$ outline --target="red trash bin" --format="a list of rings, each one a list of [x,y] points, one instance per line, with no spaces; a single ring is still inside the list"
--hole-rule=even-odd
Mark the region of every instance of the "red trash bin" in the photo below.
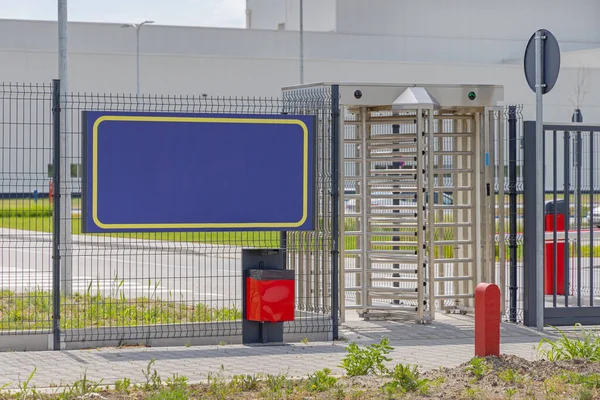
[[[295,291],[294,270],[272,270],[250,269],[246,281],[246,319],[250,321],[273,322],[293,321],[295,308]]]

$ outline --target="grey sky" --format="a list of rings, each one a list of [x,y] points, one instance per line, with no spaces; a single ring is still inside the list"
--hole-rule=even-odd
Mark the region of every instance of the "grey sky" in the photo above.
[[[154,20],[157,24],[232,27],[245,27],[245,0],[68,0],[68,15],[70,21],[120,22],[135,22],[145,20]],[[30,19],[57,20],[57,0],[0,0],[0,18],[7,19]]]

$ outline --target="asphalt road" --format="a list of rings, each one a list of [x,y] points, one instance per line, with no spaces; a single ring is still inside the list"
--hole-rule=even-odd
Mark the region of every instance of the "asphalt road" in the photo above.
[[[180,243],[74,235],[72,251],[73,292],[85,293],[89,291],[94,294],[99,292],[105,296],[133,298],[144,297],[175,301],[202,302],[214,307],[224,307],[239,306],[242,295],[241,288],[241,248],[226,246],[192,243]],[[16,292],[31,290],[51,291],[52,286],[52,244],[50,235],[36,232],[0,229],[0,288]]]
[[[241,247],[181,242],[168,242],[79,235],[75,235],[72,250],[73,292],[95,294],[99,292],[104,296],[122,297],[129,299],[144,297],[188,303],[204,303],[213,307],[240,307],[242,298],[241,281]],[[37,232],[0,229],[0,288],[14,292],[33,290],[51,291],[52,286],[52,246],[50,234]],[[600,258],[581,258],[581,281],[582,293],[589,293],[591,279],[600,305]],[[571,269],[570,273],[574,294],[577,294],[577,259],[571,259]],[[347,274],[344,279],[346,286],[355,286],[355,275]],[[349,258],[345,260],[346,267],[353,267],[353,260]],[[446,283],[446,294],[452,291],[452,283]],[[447,265],[446,276],[451,275],[452,265]],[[522,277],[523,265],[518,264],[518,274]],[[347,299],[351,302],[354,294],[347,293]],[[589,274],[591,264],[593,273]]]

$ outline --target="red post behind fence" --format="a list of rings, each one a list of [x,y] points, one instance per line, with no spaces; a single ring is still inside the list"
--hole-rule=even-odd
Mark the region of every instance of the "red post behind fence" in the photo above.
[[[49,182],[49,203],[52,204],[53,200],[53,182],[51,179]]]
[[[481,283],[477,285],[475,295],[475,356],[481,357],[490,356],[500,356],[500,290],[497,285],[489,283]]]
[[[544,289],[545,295],[554,295],[553,285],[554,279],[554,256],[556,250],[556,295],[564,295],[565,249],[565,242],[561,241],[556,243],[552,240],[545,240],[545,253],[544,262],[545,270]],[[554,232],[554,207],[556,207],[556,232],[565,232],[565,216],[564,201],[559,200],[555,206],[553,202],[548,202],[545,206],[545,214],[544,229],[546,233]]]

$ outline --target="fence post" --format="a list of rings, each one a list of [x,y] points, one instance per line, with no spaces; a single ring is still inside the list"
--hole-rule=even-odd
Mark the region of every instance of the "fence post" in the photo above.
[[[53,182],[54,188],[52,244],[53,242],[52,254],[53,264],[52,287],[53,307],[52,322],[53,344],[53,350],[57,351],[60,350],[60,257],[60,232],[61,216],[60,212],[61,202],[60,182],[61,178],[61,168],[60,159],[61,155],[60,132],[60,80],[54,79],[53,84],[52,109],[53,121]]]
[[[536,220],[536,202],[537,198],[536,187],[536,163],[537,157],[543,157],[543,149],[536,149],[536,121],[525,121],[523,125],[524,127],[524,153],[526,156],[523,163],[524,183],[524,213],[524,280],[523,284],[524,292],[523,306],[524,310],[524,315],[523,322],[525,326],[541,328],[544,326],[537,326],[537,315],[538,307],[544,307],[544,304],[538,304],[536,296],[537,280],[544,277],[538,277],[536,273],[538,261],[536,251],[536,244],[538,240],[544,240],[544,238],[538,238],[537,235],[536,225],[541,222]]]
[[[509,271],[509,294],[510,298],[509,317],[510,322],[517,322],[517,289],[518,285],[517,254],[517,158],[517,127],[516,106],[510,106],[508,114],[509,154],[509,182],[508,186],[509,192],[509,256],[510,260]]]
[[[332,258],[332,277],[331,281],[332,289],[332,332],[333,340],[338,340],[339,306],[339,213],[339,158],[340,122],[339,85],[332,85],[331,92],[332,99],[331,108],[331,153],[331,190],[332,212],[332,250],[331,254]]]

